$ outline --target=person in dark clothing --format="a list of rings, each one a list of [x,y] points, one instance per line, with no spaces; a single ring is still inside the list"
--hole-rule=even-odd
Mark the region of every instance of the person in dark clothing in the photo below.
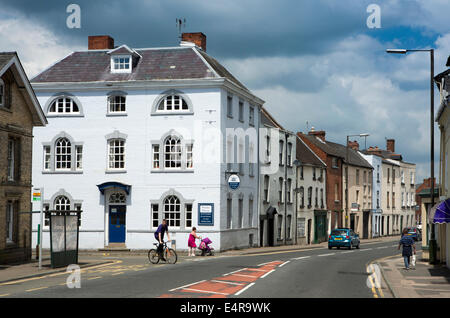
[[[154,234],[155,239],[159,242],[159,244],[157,248],[158,253],[160,254],[160,257],[164,262],[165,260],[163,256],[163,244],[164,236],[165,232],[167,232],[168,240],[170,240],[170,236],[168,227],[166,219],[163,219],[162,222],[163,223],[159,225],[155,233]]]
[[[410,269],[409,263],[410,265],[410,258],[413,254],[415,255],[416,254],[416,250],[415,243],[412,237],[407,235],[409,230],[405,228],[402,233],[402,237],[399,243],[398,250],[400,250],[400,247],[403,246],[402,251],[402,255],[404,259],[405,267],[406,271]]]

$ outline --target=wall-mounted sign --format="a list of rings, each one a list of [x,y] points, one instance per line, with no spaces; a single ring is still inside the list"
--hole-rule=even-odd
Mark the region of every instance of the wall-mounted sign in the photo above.
[[[236,174],[232,174],[234,175],[230,175],[228,179],[228,183],[229,187],[233,190],[236,190],[240,185],[240,179],[238,175]]]
[[[198,203],[198,225],[207,226],[213,226],[214,224],[214,204],[212,203]]]
[[[33,192],[33,201],[41,201],[41,193],[39,189],[34,189]]]

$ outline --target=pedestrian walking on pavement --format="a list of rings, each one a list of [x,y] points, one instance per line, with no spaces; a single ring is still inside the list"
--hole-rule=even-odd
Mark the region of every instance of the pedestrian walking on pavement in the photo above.
[[[188,247],[189,251],[188,256],[195,256],[195,250],[197,246],[196,247],[195,239],[201,239],[201,237],[196,235],[196,227],[194,227],[193,226],[192,231],[189,236],[188,243]]]
[[[402,255],[404,259],[405,267],[406,271],[410,269],[410,258],[413,254],[415,255],[416,254],[416,250],[415,243],[412,237],[408,235],[408,229],[403,229],[403,230],[401,239],[399,243],[398,250],[400,250],[400,247],[403,246],[402,251]]]

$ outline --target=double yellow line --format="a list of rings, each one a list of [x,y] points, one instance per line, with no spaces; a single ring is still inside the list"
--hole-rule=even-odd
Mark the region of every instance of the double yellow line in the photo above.
[[[374,298],[379,298],[379,297],[383,298],[385,297],[383,292],[381,288],[381,277],[378,277],[373,263],[370,263],[366,268],[367,273],[369,273],[368,280],[370,282],[371,286],[371,290]],[[374,281],[375,278],[375,283]]]

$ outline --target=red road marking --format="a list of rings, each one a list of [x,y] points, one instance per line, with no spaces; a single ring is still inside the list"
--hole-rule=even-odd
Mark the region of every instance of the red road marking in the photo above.
[[[254,268],[249,268],[247,267],[219,277],[217,277],[207,281],[203,281],[176,288],[171,292],[161,295],[160,298],[223,298],[235,294],[257,280],[264,275],[271,271],[284,262],[278,261],[273,261]],[[227,282],[231,282],[228,285]]]

